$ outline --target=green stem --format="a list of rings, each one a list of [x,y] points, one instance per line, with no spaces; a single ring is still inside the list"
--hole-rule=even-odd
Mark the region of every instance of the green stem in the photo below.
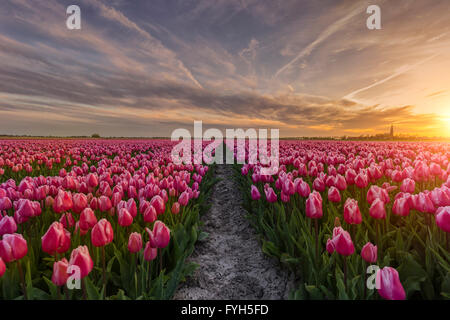
[[[319,257],[318,240],[318,223],[317,219],[314,219],[315,227],[315,247],[316,251],[315,249],[316,257],[316,262],[318,265],[319,261],[318,259]]]
[[[84,277],[82,280],[82,284],[83,298],[85,300],[87,300],[86,283],[84,282],[86,281]]]
[[[344,282],[345,288],[347,291],[347,265],[346,256],[343,256],[344,274]]]
[[[25,300],[29,300],[28,299],[26,288],[24,277],[24,276],[20,261],[17,261],[17,265],[18,269],[22,284],[22,286],[24,297]]]
[[[107,297],[106,296],[106,275],[105,258],[105,248],[106,247],[102,246],[102,258],[103,276],[103,298]]]

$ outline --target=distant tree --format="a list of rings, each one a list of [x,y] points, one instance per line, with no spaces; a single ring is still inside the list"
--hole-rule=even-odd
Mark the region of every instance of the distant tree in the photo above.
[[[100,135],[98,133],[94,133],[94,135],[93,133],[91,137],[94,138],[100,138]]]

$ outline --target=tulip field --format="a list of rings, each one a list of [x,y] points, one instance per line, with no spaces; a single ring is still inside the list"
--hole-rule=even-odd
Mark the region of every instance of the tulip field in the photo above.
[[[34,140],[5,140],[0,142],[0,299],[170,299],[179,284],[196,266],[184,261],[192,252],[197,239],[202,236],[199,230],[199,216],[206,207],[205,201],[213,181],[206,165],[175,165],[171,162],[170,153],[173,143],[163,140]]]
[[[267,254],[276,258],[300,279],[296,290],[291,293],[291,299],[450,299],[450,254],[449,250],[450,214],[450,145],[446,143],[315,141],[283,141],[280,146],[280,163],[278,174],[271,176],[259,175],[261,165],[235,165],[236,178],[240,183],[246,209],[249,213],[249,218],[262,239],[262,250]],[[365,285],[373,274],[373,287]]]
[[[168,140],[37,139],[21,140],[0,140],[0,299],[111,300],[171,299],[179,286],[199,266],[186,260],[193,253],[197,240],[204,240],[208,235],[201,231],[201,214],[208,210],[212,187],[218,179],[214,175],[214,164],[173,164],[170,153],[175,143]],[[234,176],[225,177],[238,182],[248,218],[261,240],[261,250],[269,256],[276,258],[285,269],[295,274],[296,284],[290,295],[290,299],[391,299],[450,299],[450,147],[449,143],[402,142],[286,141],[280,143],[278,172],[273,175],[260,175],[261,164],[234,164]]]

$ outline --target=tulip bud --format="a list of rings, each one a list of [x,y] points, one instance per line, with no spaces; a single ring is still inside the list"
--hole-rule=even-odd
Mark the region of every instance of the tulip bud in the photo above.
[[[97,219],[94,212],[91,208],[85,208],[81,213],[79,223],[79,227],[83,230],[89,230],[93,227],[94,227],[97,222]]]
[[[21,234],[13,233],[15,234],[7,234],[3,235],[3,239],[0,242],[0,257],[7,263],[19,260],[25,256],[28,251],[27,242]]]
[[[0,236],[2,236],[5,234],[12,234],[16,232],[17,230],[17,225],[13,217],[12,217],[5,215],[4,217],[0,219]]]
[[[68,277],[67,269],[68,269],[69,264],[67,260],[68,259],[63,258],[63,259],[54,263],[53,268],[53,272],[51,280],[57,286],[62,286],[66,284]]]
[[[133,218],[132,216],[126,208],[121,208],[118,213],[118,222],[120,226],[125,227],[126,227],[130,226],[133,222]]]
[[[151,261],[155,259],[157,255],[157,248],[155,248],[151,247],[150,242],[147,242],[144,251],[144,259],[147,261]]]
[[[168,244],[170,240],[170,230],[163,222],[158,220],[159,221],[156,221],[153,227],[153,231],[150,231],[147,227],[146,229],[149,234],[151,244],[155,247],[160,248],[165,248]]]
[[[183,191],[180,195],[178,199],[178,203],[182,205],[182,206],[186,206],[188,204],[189,200],[189,195],[187,191]]]
[[[171,209],[172,214],[178,214],[180,211],[180,204],[178,202],[174,202]]]
[[[315,219],[320,218],[323,216],[322,205],[322,199],[319,193],[315,191],[309,195],[307,200],[306,201],[306,216],[310,218],[314,218]]]
[[[165,204],[162,198],[158,195],[156,195],[150,200],[150,204],[155,208],[157,215],[163,214],[165,211]]]
[[[71,265],[78,266],[80,269],[80,277],[83,278],[87,276],[91,271],[93,268],[93,261],[89,253],[87,246],[79,246],[79,247],[73,250],[70,257],[69,266],[73,266]]]
[[[101,247],[106,245],[112,242],[114,235],[112,227],[110,223],[105,219],[101,219],[93,228],[91,232],[91,238],[92,244],[96,247]]]
[[[450,233],[450,206],[446,206],[448,207],[442,207],[437,209],[435,218],[437,226],[444,231],[448,233]]]
[[[271,187],[268,187],[265,191],[266,199],[269,203],[273,203],[277,201],[277,196],[274,191]]]
[[[157,217],[157,214],[155,208],[151,205],[149,205],[145,210],[143,214],[143,216],[144,222],[148,223],[152,223],[152,222],[156,221]]]
[[[252,184],[251,189],[251,196],[252,200],[259,200],[261,196],[259,191],[257,187],[256,186]]]
[[[338,233],[336,237],[333,238],[333,242],[336,252],[344,256],[348,256],[353,254],[355,249],[350,235],[348,232],[343,230],[339,233]]]
[[[330,239],[328,239],[326,245],[326,249],[330,255],[331,254],[335,251],[335,249],[334,244],[332,240]]]
[[[369,210],[369,213],[372,218],[379,219],[384,219],[386,216],[385,204],[384,203],[381,199],[378,198],[373,201],[371,206]]]
[[[131,253],[135,253],[139,252],[142,248],[142,239],[141,234],[134,232],[130,234],[130,235],[128,243],[128,249]]]
[[[385,299],[392,300],[403,300],[407,297],[401,283],[399,277],[397,270],[391,267],[385,267],[377,271],[376,278],[377,283],[380,287],[378,290],[379,294]]]
[[[375,263],[377,260],[377,246],[376,246],[369,242],[367,242],[366,245],[364,245],[361,251],[361,256],[366,262],[371,263]]]
[[[349,224],[360,224],[362,221],[362,216],[358,206],[358,201],[350,198],[347,198],[347,199],[344,205],[344,220]]]
[[[61,253],[66,252],[70,247],[70,232],[65,229],[63,225],[59,222],[54,221],[45,234],[41,239],[42,247],[43,251],[53,256],[56,252]]]
[[[338,189],[335,187],[333,186],[328,189],[328,200],[331,202],[335,202],[337,203],[341,201],[341,196]]]

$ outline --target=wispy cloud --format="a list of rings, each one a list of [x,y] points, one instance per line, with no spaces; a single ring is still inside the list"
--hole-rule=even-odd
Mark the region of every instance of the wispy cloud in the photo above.
[[[346,99],[352,100],[358,94],[379,85],[384,83],[401,75],[406,73],[423,64],[439,56],[440,54],[441,53],[436,53],[414,64],[410,65],[405,65],[401,67],[394,73],[372,84],[354,91],[344,96],[343,98]]]
[[[450,75],[441,71],[450,68],[450,45],[448,22],[442,13],[450,9],[448,0],[435,0],[432,6],[422,1],[399,0],[394,3],[376,0],[381,5],[383,29],[372,32],[365,28],[367,1],[347,1],[268,0],[130,1],[84,0],[79,3],[82,11],[82,31],[69,31],[65,26],[66,6],[72,3],[68,0],[4,0],[0,5],[0,133],[77,135],[98,132],[103,135],[144,136],[168,136],[174,128],[191,126],[193,120],[203,120],[206,127],[280,127],[282,136],[358,134],[384,132],[388,124],[394,122],[399,132],[408,132],[422,130],[434,135],[441,131],[442,123],[437,115],[447,112]]]
[[[350,10],[350,12],[329,26],[322,32],[321,32],[317,38],[303,49],[291,60],[276,71],[274,77],[277,77],[286,70],[292,66],[301,59],[311,54],[314,49],[324,41],[334,34],[340,30],[352,19],[358,14],[362,13],[366,8],[364,5],[358,4],[355,8]]]

